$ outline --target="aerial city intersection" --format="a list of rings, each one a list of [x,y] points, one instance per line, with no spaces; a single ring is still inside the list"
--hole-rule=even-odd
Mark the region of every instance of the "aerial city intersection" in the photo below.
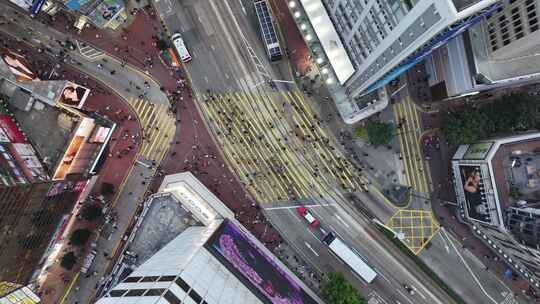
[[[0,7],[0,303],[80,304],[85,303],[295,303],[359,304],[540,303],[540,61],[539,0],[65,0],[3,0]]]

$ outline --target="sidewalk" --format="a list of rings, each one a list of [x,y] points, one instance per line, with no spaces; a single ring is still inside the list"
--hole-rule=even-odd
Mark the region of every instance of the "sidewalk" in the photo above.
[[[102,114],[117,123],[117,127],[112,136],[112,141],[104,154],[106,158],[93,192],[99,192],[100,186],[103,182],[111,183],[118,189],[133,163],[139,144],[121,138],[123,133],[134,134],[141,132],[137,120],[128,120],[124,117],[130,115],[135,116],[130,107],[117,96],[112,94],[99,84],[93,80],[68,67],[56,68],[56,74],[52,75],[51,79],[67,79],[86,86],[91,89],[91,95],[87,100],[84,109]],[[49,268],[46,276],[40,285],[39,292],[42,298],[43,303],[56,303],[60,298],[65,288],[72,278],[79,266],[75,266],[72,271],[67,271],[61,268],[58,261]],[[47,56],[36,51],[1,34],[3,41],[11,46],[25,51],[30,61],[31,67],[37,70],[52,70],[56,63]],[[68,232],[81,228],[87,228],[94,231],[99,227],[98,223],[76,219],[81,206],[72,211]],[[63,246],[59,250],[60,254],[57,259],[60,259],[63,253],[73,250],[77,253],[79,263],[82,261],[87,251],[83,248],[76,248],[67,244],[70,235],[66,235]],[[129,146],[131,147],[126,156],[116,157]],[[107,155],[114,155],[108,158]]]
[[[450,162],[457,148],[448,146],[444,138],[438,131],[440,138],[440,150],[430,150],[429,168],[433,183],[432,202],[431,206],[434,214],[441,226],[445,228],[455,236],[465,250],[466,249],[485,265],[494,276],[508,286],[512,292],[522,298],[521,300],[528,301],[528,299],[523,299],[522,290],[528,288],[528,281],[520,278],[510,279],[504,278],[503,273],[509,268],[506,264],[499,260],[486,244],[476,237],[468,225],[459,220],[457,211],[455,206],[447,205],[443,201],[457,202],[453,187],[447,187],[451,182],[449,176],[452,175]],[[421,119],[424,129],[436,129],[441,127],[443,123],[442,117],[443,113],[440,110],[439,113],[421,113]],[[461,106],[463,102],[456,101],[450,106]],[[438,107],[436,102],[433,107]],[[447,110],[447,104],[443,109]]]

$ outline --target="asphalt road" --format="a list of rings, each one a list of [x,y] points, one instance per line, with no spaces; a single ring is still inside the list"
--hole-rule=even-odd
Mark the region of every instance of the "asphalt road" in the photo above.
[[[286,61],[279,64],[270,64],[264,54],[253,16],[253,9],[249,1],[187,1],[159,0],[155,3],[162,19],[171,33],[181,32],[194,59],[186,65],[192,81],[193,89],[200,96],[208,91],[221,93],[258,90],[264,86],[265,77],[283,80],[291,79],[286,72]],[[355,280],[357,286],[368,296],[381,297],[387,302],[398,301],[402,303],[453,303],[450,298],[428,280],[414,266],[402,261],[400,254],[395,247],[379,237],[372,224],[357,217],[352,217],[340,207],[335,206],[318,208],[313,212],[323,221],[323,229],[337,232],[345,242],[358,249],[380,274],[380,279],[368,286],[359,280]],[[331,269],[347,269],[337,259],[333,258],[319,240],[322,236],[322,231],[308,231],[305,225],[291,209],[277,209],[266,212],[274,226],[298,248],[315,267],[320,267],[325,273]],[[413,296],[408,295],[402,286],[405,282],[419,291]],[[379,201],[372,201],[371,204],[380,206],[386,204]],[[279,83],[277,88],[286,89],[287,84]],[[350,271],[345,272],[352,278]],[[278,207],[287,207],[281,203]],[[329,262],[323,265],[320,261]]]
[[[416,266],[400,253],[395,251],[392,244],[388,243],[386,239],[382,239],[373,224],[356,213],[347,212],[335,204],[323,206],[316,204],[308,207],[311,213],[321,221],[321,226],[317,228],[312,228],[308,226],[306,221],[298,215],[293,204],[287,206],[281,205],[273,207],[267,207],[264,212],[285,238],[309,264],[319,271],[324,273],[337,270],[343,272],[363,294],[372,298],[377,298],[384,303],[453,303],[436,288],[430,287],[427,278],[422,275],[410,275]],[[364,259],[375,269],[379,276],[372,284],[368,284],[353,273],[349,268],[336,258],[321,241],[324,235],[331,230],[350,246],[355,248]],[[401,285],[406,284],[417,290],[414,295],[410,295]]]

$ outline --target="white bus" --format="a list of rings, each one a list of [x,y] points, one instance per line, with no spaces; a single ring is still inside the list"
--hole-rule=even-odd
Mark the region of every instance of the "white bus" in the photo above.
[[[191,60],[192,58],[187,49],[183,39],[180,33],[176,33],[171,36],[171,39],[173,43],[175,48],[179,55],[182,62],[187,62]]]
[[[336,255],[346,264],[359,276],[368,283],[371,283],[376,278],[377,274],[358,254],[345,244],[338,238],[334,234],[330,232],[323,238],[323,242],[327,244],[331,251]]]

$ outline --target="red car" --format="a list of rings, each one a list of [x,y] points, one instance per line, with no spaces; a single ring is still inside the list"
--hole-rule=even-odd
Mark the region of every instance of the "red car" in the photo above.
[[[308,221],[309,225],[314,228],[318,227],[320,225],[320,221],[314,217],[312,215],[307,209],[305,206],[300,206],[296,209],[298,213],[298,214]]]

